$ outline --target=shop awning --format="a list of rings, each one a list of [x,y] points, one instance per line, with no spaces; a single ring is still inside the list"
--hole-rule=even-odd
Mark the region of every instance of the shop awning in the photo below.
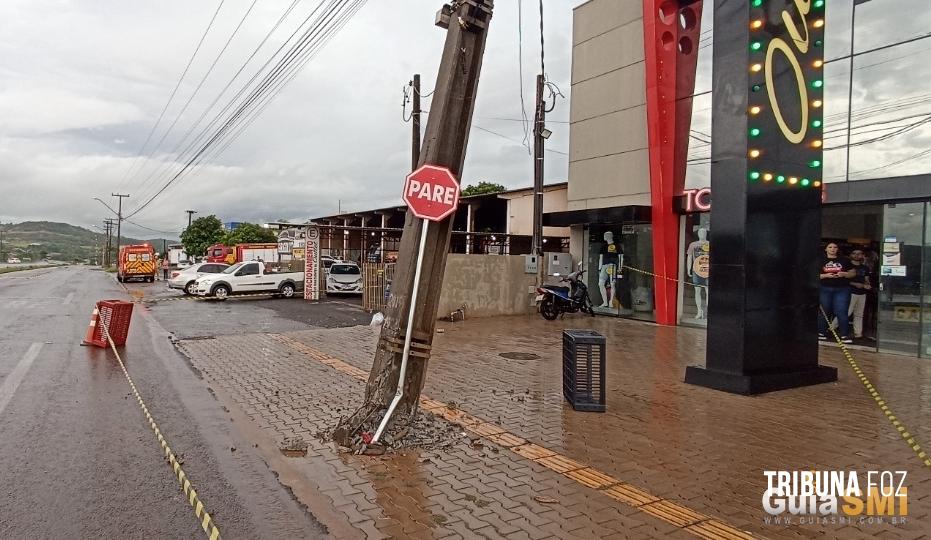
[[[649,223],[651,219],[651,207],[642,205],[630,205],[617,207],[589,209],[543,213],[543,225],[551,227],[563,227],[584,224],[613,223]]]

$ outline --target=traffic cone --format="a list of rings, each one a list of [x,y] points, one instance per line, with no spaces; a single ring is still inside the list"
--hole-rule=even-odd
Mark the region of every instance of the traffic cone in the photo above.
[[[102,346],[98,343],[94,339],[95,336],[96,326],[99,320],[99,312],[97,307],[95,305],[92,315],[86,334],[85,338],[81,344],[83,346],[91,346],[89,345]]]

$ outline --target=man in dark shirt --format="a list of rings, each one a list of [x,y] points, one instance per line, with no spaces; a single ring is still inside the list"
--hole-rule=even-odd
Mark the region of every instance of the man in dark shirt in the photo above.
[[[852,317],[852,321],[855,338],[863,338],[863,322],[868,292],[872,289],[869,274],[869,269],[864,262],[865,258],[863,251],[859,249],[856,249],[851,252],[850,258],[856,275],[850,280],[851,292],[851,300],[848,314]]]
[[[838,333],[844,343],[852,343],[849,332],[850,279],[855,277],[856,273],[850,260],[837,254],[839,250],[836,243],[831,242],[826,245],[825,252],[826,256],[822,260],[820,274],[820,301],[821,307],[827,316],[827,320],[821,313],[818,318],[819,326],[819,339],[827,340],[828,321],[836,317],[838,321]]]

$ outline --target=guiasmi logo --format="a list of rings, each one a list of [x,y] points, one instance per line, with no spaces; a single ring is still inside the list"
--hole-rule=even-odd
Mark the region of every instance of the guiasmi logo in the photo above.
[[[908,515],[908,500],[906,483],[907,471],[868,471],[861,473],[854,471],[763,471],[768,485],[762,497],[765,524],[785,525],[804,524],[876,525],[885,524],[900,525],[905,523]]]

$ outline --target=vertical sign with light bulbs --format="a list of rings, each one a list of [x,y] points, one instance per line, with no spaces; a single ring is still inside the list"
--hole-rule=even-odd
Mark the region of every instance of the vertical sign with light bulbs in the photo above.
[[[711,185],[715,198],[710,224],[711,257],[706,365],[687,368],[685,382],[736,393],[751,394],[835,381],[836,369],[818,365],[817,324],[820,256],[823,123],[823,54],[826,0],[715,0]]]
[[[792,0],[785,2],[770,0],[750,0],[748,134],[749,181],[767,186],[802,189],[816,189],[821,187],[822,177],[824,12],[826,0]]]

